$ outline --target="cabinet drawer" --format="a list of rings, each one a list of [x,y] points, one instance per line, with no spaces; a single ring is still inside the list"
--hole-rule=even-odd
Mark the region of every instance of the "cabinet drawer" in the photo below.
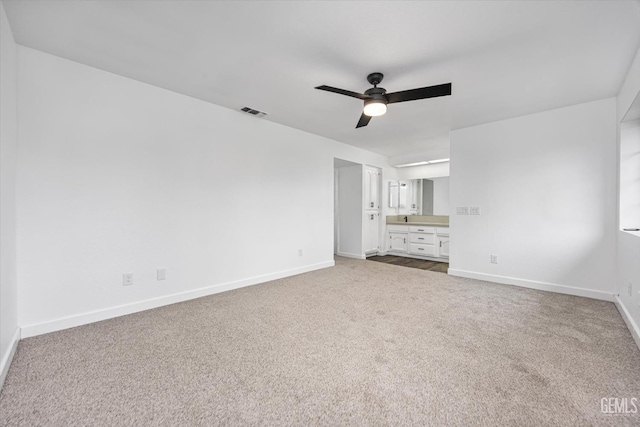
[[[435,244],[435,236],[434,234],[426,233],[410,233],[409,235],[409,239],[410,243],[427,244],[431,244],[431,245]]]
[[[410,243],[409,246],[409,253],[419,255],[431,256],[435,256],[435,245],[428,245],[422,244]]]
[[[416,226],[410,226],[408,231],[415,233],[435,233],[435,229],[434,227]]]
[[[409,231],[409,227],[405,225],[398,225],[388,224],[387,226],[387,230],[390,232],[407,232]]]

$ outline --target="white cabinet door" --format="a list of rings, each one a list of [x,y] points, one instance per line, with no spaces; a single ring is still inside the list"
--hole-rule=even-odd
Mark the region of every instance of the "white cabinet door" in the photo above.
[[[365,197],[365,209],[379,209],[380,207],[379,199],[380,187],[380,178],[381,176],[379,170],[375,168],[365,167],[365,183],[364,187]]]
[[[380,216],[378,212],[370,212],[365,212],[364,223],[365,221],[365,238],[364,236],[365,253],[377,252],[379,249],[380,227]]]
[[[407,239],[408,233],[392,232],[388,232],[389,246],[389,251],[398,252],[407,252]]]
[[[437,256],[439,257],[448,258],[449,256],[449,236],[447,235],[437,235],[436,241],[437,243]]]

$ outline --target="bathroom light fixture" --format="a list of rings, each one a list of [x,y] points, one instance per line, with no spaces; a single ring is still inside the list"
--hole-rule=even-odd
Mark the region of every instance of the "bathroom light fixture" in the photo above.
[[[380,116],[385,114],[387,110],[386,102],[381,99],[373,99],[369,100],[365,100],[364,107],[363,113],[368,116],[373,117]]]
[[[442,163],[450,161],[449,157],[444,159],[440,159],[428,161],[423,161],[419,162],[396,165],[394,166],[396,167],[407,167],[424,165],[431,164]]]
[[[426,165],[430,162],[424,161],[420,162],[419,162],[404,164],[394,166],[396,167],[407,167],[423,165]]]

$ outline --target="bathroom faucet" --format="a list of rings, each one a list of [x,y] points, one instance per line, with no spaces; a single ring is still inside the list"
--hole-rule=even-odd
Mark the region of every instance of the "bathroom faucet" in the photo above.
[[[404,222],[408,222],[408,217],[406,216],[404,216]]]

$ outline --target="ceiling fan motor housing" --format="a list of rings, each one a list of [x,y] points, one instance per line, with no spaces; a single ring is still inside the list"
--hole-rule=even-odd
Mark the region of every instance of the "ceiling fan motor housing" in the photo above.
[[[386,90],[387,89],[375,87],[365,91],[365,95],[369,96],[370,98],[365,100],[364,103],[365,106],[370,103],[382,103],[387,104],[387,100],[385,96]]]

